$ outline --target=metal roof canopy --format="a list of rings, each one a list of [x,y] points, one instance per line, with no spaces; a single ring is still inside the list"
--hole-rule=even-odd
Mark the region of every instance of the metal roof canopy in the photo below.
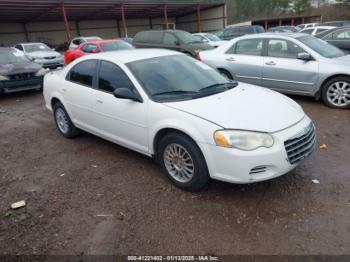
[[[167,4],[168,17],[178,17],[193,13],[195,13],[199,5],[201,10],[203,10],[225,4],[225,0],[158,0],[149,1],[145,0],[64,0],[13,0],[9,1],[5,0],[0,0],[0,22],[10,22],[21,23],[51,21],[62,21],[62,12],[61,5],[64,4],[67,15],[68,21],[94,20],[121,19],[121,5],[124,4],[125,15],[127,19],[151,17],[152,18],[163,17],[164,5]]]

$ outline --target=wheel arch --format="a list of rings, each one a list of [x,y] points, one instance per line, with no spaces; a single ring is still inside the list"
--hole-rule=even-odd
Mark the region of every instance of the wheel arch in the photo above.
[[[317,100],[321,99],[323,90],[328,82],[333,79],[339,77],[349,77],[350,79],[350,75],[345,73],[341,73],[333,75],[326,77],[328,78],[323,79],[320,85],[320,87],[315,96]]]

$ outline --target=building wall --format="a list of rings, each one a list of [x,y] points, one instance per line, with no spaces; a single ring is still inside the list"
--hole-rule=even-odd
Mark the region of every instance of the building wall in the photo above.
[[[201,11],[201,26],[202,32],[207,32],[216,31],[226,26],[226,7],[224,6],[217,7]],[[177,29],[185,30],[193,33],[197,31],[197,17],[196,12],[192,14],[181,17],[178,17],[176,25]]]
[[[19,23],[0,23],[0,46],[11,46],[19,42],[43,42],[52,45],[56,45],[61,44],[67,41],[65,29],[63,21],[55,22],[36,22],[23,24]],[[111,38],[117,38],[124,34],[121,27],[121,21],[111,20],[88,20],[79,22],[69,21],[70,33],[72,38],[79,35],[86,36],[99,36],[106,39]],[[223,12],[224,12],[223,6],[201,11],[202,32],[214,31],[224,26]],[[146,18],[142,19],[126,19],[128,37],[129,36],[133,37],[139,31],[154,29],[163,29],[163,18]],[[176,24],[176,28],[192,32],[197,32],[197,20],[196,13],[177,18],[173,17],[169,17],[168,22]]]

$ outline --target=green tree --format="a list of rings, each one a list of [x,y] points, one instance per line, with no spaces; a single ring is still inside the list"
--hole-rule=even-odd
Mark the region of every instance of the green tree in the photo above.
[[[290,5],[293,13],[294,14],[298,15],[302,14],[311,9],[311,0],[293,0]]]

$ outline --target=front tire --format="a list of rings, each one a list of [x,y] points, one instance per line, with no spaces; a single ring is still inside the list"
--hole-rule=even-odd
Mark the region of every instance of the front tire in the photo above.
[[[53,107],[54,117],[57,128],[64,137],[68,138],[72,138],[77,136],[80,132],[80,130],[74,126],[66,110],[63,105],[59,102],[57,102]]]
[[[328,106],[333,108],[344,109],[350,108],[350,77],[335,77],[327,82],[322,90],[322,98],[325,104]]]
[[[177,132],[173,132],[162,138],[159,145],[158,155],[161,165],[171,182],[181,189],[194,192],[203,189],[208,184],[209,178],[209,174],[204,157],[200,149],[195,142],[187,136]]]

